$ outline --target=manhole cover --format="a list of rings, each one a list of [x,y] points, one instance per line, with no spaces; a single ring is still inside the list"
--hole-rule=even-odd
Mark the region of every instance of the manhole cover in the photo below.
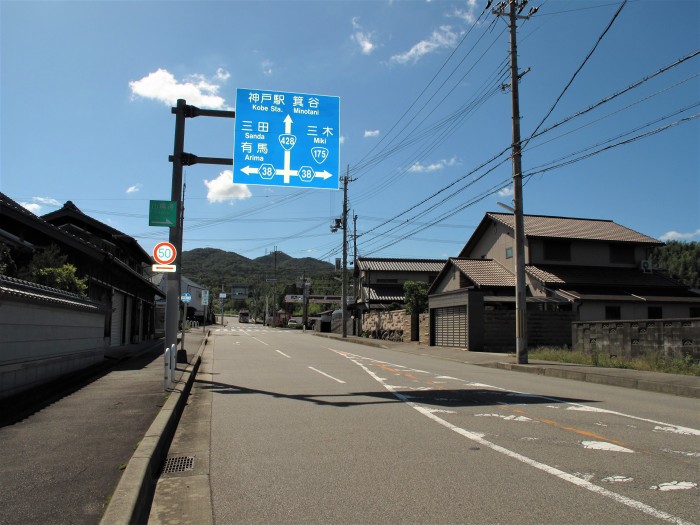
[[[193,470],[194,457],[188,456],[181,457],[170,457],[166,459],[162,472],[163,474],[174,473],[189,471]]]

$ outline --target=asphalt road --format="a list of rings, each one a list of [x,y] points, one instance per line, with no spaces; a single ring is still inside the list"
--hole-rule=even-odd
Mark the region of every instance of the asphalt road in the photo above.
[[[491,369],[320,338],[294,330],[274,330],[256,325],[233,324],[212,333],[212,410],[210,472],[214,523],[557,523],[700,523],[700,415],[698,400]]]

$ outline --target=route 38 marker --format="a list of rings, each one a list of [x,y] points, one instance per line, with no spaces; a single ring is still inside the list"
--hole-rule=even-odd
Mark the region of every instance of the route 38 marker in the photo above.
[[[245,89],[237,89],[236,100],[236,119],[233,160],[233,182],[242,184],[329,189],[339,189],[339,97]]]

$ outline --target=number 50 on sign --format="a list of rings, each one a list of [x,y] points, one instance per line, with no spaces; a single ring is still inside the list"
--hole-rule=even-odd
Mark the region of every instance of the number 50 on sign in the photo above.
[[[171,243],[167,242],[161,242],[156,245],[153,250],[153,257],[156,262],[160,264],[167,265],[171,264],[175,260],[176,256],[176,249]]]

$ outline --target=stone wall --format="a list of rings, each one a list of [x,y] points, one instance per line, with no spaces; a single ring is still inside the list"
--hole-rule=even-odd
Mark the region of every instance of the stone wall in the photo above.
[[[372,311],[364,314],[362,322],[362,334],[368,337],[380,335],[385,331],[392,333],[398,331],[402,331],[402,342],[411,342],[411,316],[404,310],[394,310],[392,311]],[[429,345],[429,313],[419,314],[419,340],[420,344]]]
[[[589,353],[597,352],[627,358],[654,353],[661,353],[667,357],[682,357],[689,355],[700,360],[700,318],[681,319],[635,320],[615,320],[588,322],[575,322],[572,326],[573,348]]]

